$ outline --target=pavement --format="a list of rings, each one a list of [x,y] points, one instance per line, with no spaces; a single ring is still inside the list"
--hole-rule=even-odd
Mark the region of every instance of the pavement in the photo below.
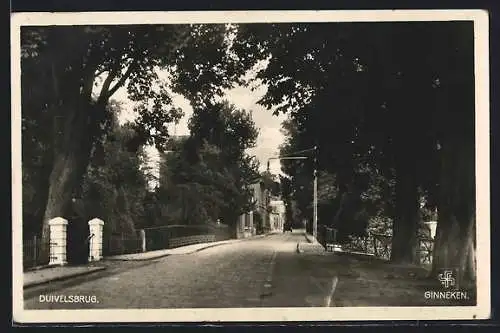
[[[80,276],[89,274],[97,272],[105,269],[107,267],[100,267],[90,266],[84,265],[86,266],[68,266],[70,267],[62,266],[50,267],[24,272],[23,283],[23,287],[26,288],[36,286],[54,281],[60,281],[72,278],[76,276]]]
[[[325,248],[315,239],[313,235],[311,235],[304,231],[303,233],[304,237],[304,239],[297,242],[297,253],[309,253],[324,254],[325,252]]]
[[[245,239],[236,239],[232,240],[229,240],[217,242],[203,243],[184,246],[176,248],[151,251],[144,252],[131,254],[118,255],[106,257],[106,260],[114,260],[135,261],[152,260],[171,255],[179,255],[190,254],[209,248],[229,244],[233,244],[240,241],[242,241]]]
[[[170,255],[149,260],[105,260],[98,265],[105,265],[107,269],[82,276],[60,281],[55,281],[24,289],[24,309],[126,309],[215,308],[294,307],[374,306],[407,306],[450,305],[424,298],[426,290],[439,290],[438,280],[426,278],[426,271],[419,267],[399,266],[372,258],[327,252],[315,243],[309,243],[303,230],[295,230],[291,233],[280,233],[254,239],[229,243],[182,255]],[[466,303],[462,300],[449,301],[456,305],[470,305],[472,298]],[[68,300],[70,296],[80,300],[76,302]]]

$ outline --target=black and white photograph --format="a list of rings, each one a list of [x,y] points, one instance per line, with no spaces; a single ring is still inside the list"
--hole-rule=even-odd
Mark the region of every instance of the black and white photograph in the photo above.
[[[485,319],[490,315],[489,73],[487,12],[479,10],[371,10],[363,11],[295,11],[16,13],[11,15],[12,93],[13,320],[20,323],[145,322],[404,320]]]

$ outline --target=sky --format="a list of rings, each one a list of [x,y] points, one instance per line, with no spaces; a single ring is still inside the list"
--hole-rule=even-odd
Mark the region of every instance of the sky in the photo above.
[[[266,93],[266,86],[261,85],[252,91],[250,87],[246,87],[238,86],[225,92],[225,99],[240,109],[244,109],[248,111],[252,111],[252,117],[259,131],[257,142],[255,147],[248,150],[248,153],[257,157],[260,162],[260,171],[266,170],[268,158],[277,156],[279,152],[279,146],[284,142],[284,137],[280,130],[282,121],[286,118],[284,115],[274,116],[272,112],[257,104],[257,101]],[[188,125],[188,121],[191,116],[193,111],[188,101],[182,95],[173,95],[173,103],[175,107],[179,107],[184,111],[184,116],[177,125],[173,124],[169,125],[169,133],[173,135],[185,135],[189,134]],[[121,122],[133,121],[135,116],[133,111],[134,103],[127,98],[126,88],[121,88],[114,94],[112,98],[122,103],[123,111],[119,118]],[[158,160],[158,153],[154,147],[148,147],[147,151],[152,161],[154,167]],[[277,174],[281,173],[279,160],[270,160],[270,169],[272,173]]]

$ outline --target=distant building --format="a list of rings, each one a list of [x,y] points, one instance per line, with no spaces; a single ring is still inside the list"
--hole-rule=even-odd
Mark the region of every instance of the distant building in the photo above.
[[[437,225],[437,221],[429,221],[423,223],[425,227],[426,232],[426,236],[427,236],[432,239],[435,239]]]
[[[241,215],[238,221],[237,230],[237,238],[244,238],[252,236],[259,232],[258,227],[254,218],[256,212],[261,216],[262,232],[268,232],[272,229],[271,224],[269,210],[270,197],[269,190],[265,188],[264,182],[259,177],[254,183],[249,186],[252,191],[253,210]]]
[[[269,205],[270,207],[270,225],[271,231],[283,231],[284,227],[285,217],[285,206],[284,201],[277,198],[272,198]]]

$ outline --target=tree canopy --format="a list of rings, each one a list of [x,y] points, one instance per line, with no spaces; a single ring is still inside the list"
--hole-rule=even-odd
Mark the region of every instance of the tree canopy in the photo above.
[[[174,215],[177,221],[184,220],[189,223],[202,223],[221,219],[224,223],[234,226],[239,215],[250,210],[252,205],[250,186],[258,176],[258,161],[245,150],[254,146],[258,132],[249,112],[238,109],[226,101],[222,101],[203,108],[196,109],[189,123],[191,134],[177,146],[178,150],[167,154],[164,162],[168,174],[161,175],[168,179],[165,186],[159,189],[163,195],[160,199],[170,211],[176,211],[183,216]]]
[[[106,109],[110,99],[120,88],[126,89],[128,98],[137,103],[135,110],[138,116],[133,125],[136,134],[129,141],[128,146],[130,150],[138,149],[144,143],[154,144],[159,150],[163,149],[168,137],[168,123],[175,121],[182,115],[181,111],[172,106],[172,93],[179,93],[187,97],[194,106],[203,106],[210,102],[226,88],[230,88],[253,63],[252,59],[237,59],[233,51],[230,36],[236,32],[235,27],[230,25],[124,25],[120,26],[67,26],[21,27],[22,76],[23,140],[39,142],[26,148],[38,149],[35,154],[31,152],[24,154],[32,156],[43,150],[43,168],[40,178],[48,192],[40,196],[37,211],[43,211],[43,237],[48,238],[48,222],[52,217],[64,215],[67,210],[71,193],[77,189],[89,163],[92,149],[102,143],[105,133],[109,132],[112,115]],[[159,76],[160,71],[168,77]]]
[[[387,22],[383,23],[299,23],[242,25],[240,35],[258,47],[257,57],[268,60],[268,66],[258,71],[257,78],[269,87],[260,103],[277,113],[287,113],[290,120],[285,125],[289,138],[282,152],[319,147],[318,168],[334,176],[331,180],[337,190],[327,221],[332,221],[331,214],[348,208],[353,200],[358,202],[350,217],[346,216],[336,221],[350,225],[367,205],[363,202],[367,196],[382,204],[375,192],[386,193],[382,198],[388,214],[393,220],[393,245],[392,257],[394,261],[411,262],[415,260],[417,232],[422,194],[430,207],[437,205],[439,217],[434,266],[452,265],[462,267],[469,256],[470,232],[474,214],[473,181],[474,114],[473,31],[471,22]],[[309,187],[312,164],[307,161],[283,161],[283,168],[292,178],[301,210],[307,209],[306,202],[311,200]],[[456,196],[462,190],[464,197]]]
[[[189,100],[194,110],[189,126],[190,136],[180,144],[180,151],[166,159],[172,174],[166,188],[155,194],[177,202],[169,212],[188,222],[221,218],[231,223],[250,207],[248,187],[258,176],[258,162],[245,152],[255,144],[258,133],[249,113],[219,99],[225,90],[239,84],[261,83],[268,88],[259,103],[278,114],[285,113],[289,118],[283,125],[287,140],[281,148],[282,155],[318,146],[316,158],[282,161],[282,169],[289,177],[280,178],[289,218],[310,216],[313,170],[318,169],[320,223],[337,227],[342,235],[359,235],[367,230],[372,219],[388,218],[392,220],[392,261],[412,263],[416,260],[417,234],[423,201],[428,210],[438,210],[438,222],[433,264],[435,268],[457,266],[461,277],[473,266],[475,209],[474,182],[474,38],[472,22],[387,22],[382,23],[312,23],[83,26],[23,27],[21,31],[23,116],[23,168],[31,171],[23,177],[24,193],[33,220],[43,219],[42,236],[48,238],[48,219],[65,214],[72,194],[85,192],[82,180],[99,160],[111,165],[122,163],[120,171],[100,169],[94,176],[95,184],[115,186],[125,177],[142,182],[132,170],[141,146],[148,143],[164,151],[169,139],[168,124],[181,118],[182,110],[172,106],[172,94],[181,94]],[[122,87],[136,104],[137,121],[117,130],[109,99]],[[264,63],[254,79],[246,80],[243,75],[258,63]],[[116,155],[106,155],[113,143],[111,132],[120,137]],[[263,177],[271,184],[275,179]]]

